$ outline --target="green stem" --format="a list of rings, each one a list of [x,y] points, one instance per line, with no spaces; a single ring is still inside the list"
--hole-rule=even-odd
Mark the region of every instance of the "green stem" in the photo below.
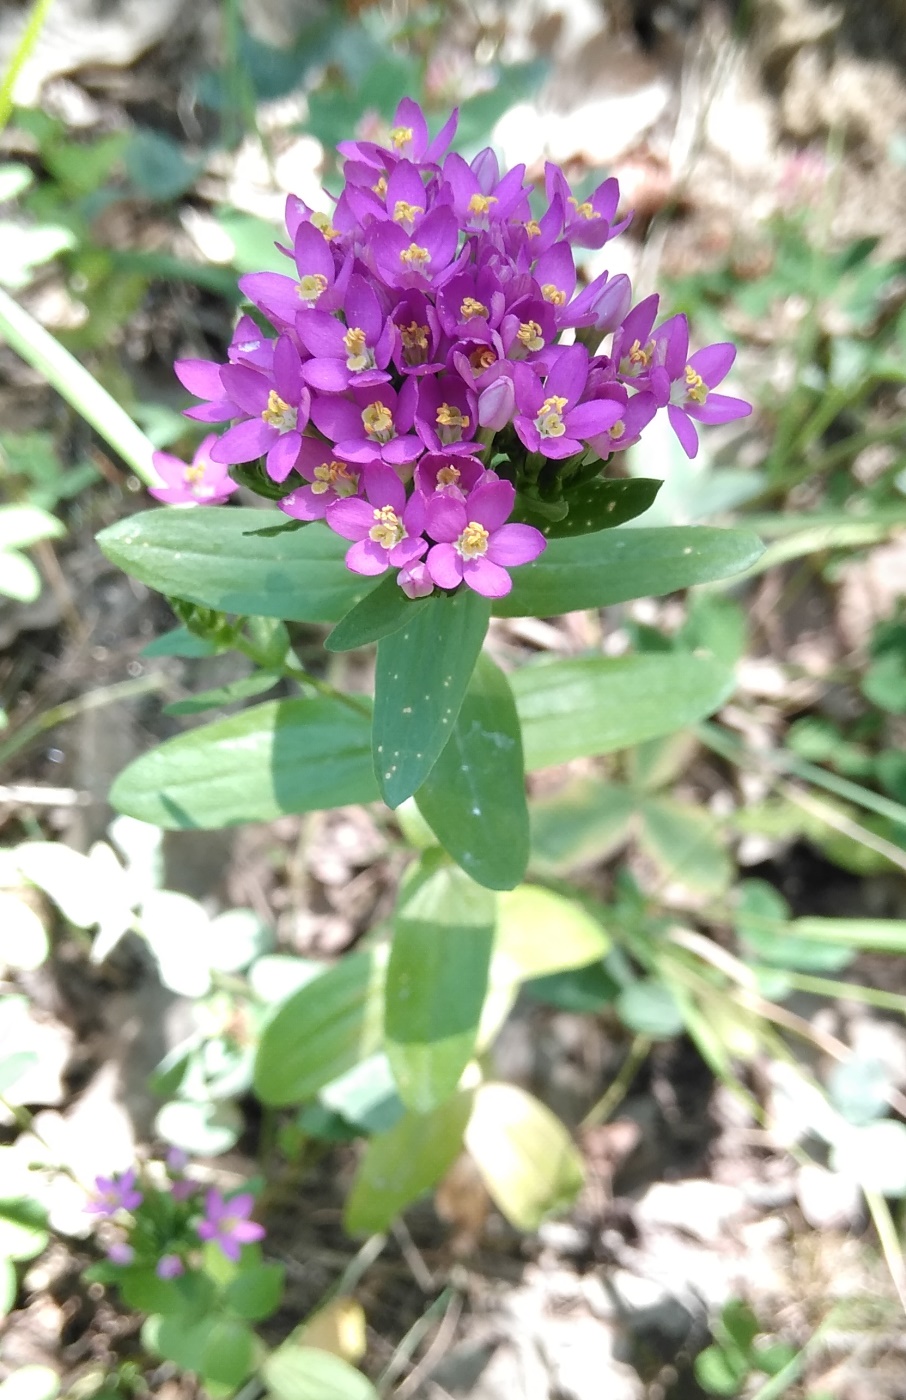
[[[865,1197],[879,1240],[883,1254],[902,1308],[906,1313],[906,1262],[900,1240],[887,1201],[881,1193],[863,1188]]]
[[[634,1038],[621,1068],[603,1096],[596,1102],[582,1120],[580,1127],[584,1130],[600,1125],[608,1120],[626,1096],[638,1071],[649,1053],[652,1043],[650,1037],[638,1033]]]
[[[8,760],[43,732],[91,710],[102,707],[119,700],[160,689],[167,683],[165,678],[159,675],[134,678],[95,690],[70,701],[64,702],[38,714],[18,728],[0,747],[0,763]]]
[[[53,0],[36,0],[26,21],[22,35],[0,84],[0,132],[4,129],[8,122],[13,108],[13,97],[15,85],[21,71],[36,45]]]
[[[43,375],[79,415],[85,419],[146,485],[160,484],[152,463],[153,444],[109,393],[80,362],[4,290],[0,287],[0,333],[27,364]]]
[[[794,989],[809,993],[846,1000],[861,1001],[881,1009],[888,1009],[906,1014],[906,996],[899,994],[832,979],[791,972],[784,970],[782,975]]]

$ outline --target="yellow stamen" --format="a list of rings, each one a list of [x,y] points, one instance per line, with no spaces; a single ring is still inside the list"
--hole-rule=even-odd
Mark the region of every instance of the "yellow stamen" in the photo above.
[[[489,538],[489,531],[479,523],[472,521],[467,526],[453,546],[463,559],[469,559],[482,556],[487,552]]]
[[[545,399],[534,422],[541,436],[546,437],[562,437],[566,431],[561,415],[568,401],[565,397],[555,395]]]
[[[525,222],[524,226],[526,231],[530,237],[538,237],[541,233],[541,227],[537,220],[532,219]]]
[[[595,210],[590,202],[579,203],[572,195],[568,200],[568,203],[573,206],[576,214],[580,217],[587,220],[601,218],[600,214]]]
[[[382,174],[374,186],[372,186],[372,190],[381,198],[385,197],[387,190],[387,178]]]
[[[709,387],[704,382],[702,378],[691,366],[687,365],[685,371],[686,392],[689,399],[696,403],[701,405],[705,403],[709,392]]]
[[[314,480],[311,487],[313,495],[321,495],[332,489],[340,498],[355,494],[357,487],[357,477],[351,474],[347,464],[336,460],[329,461],[314,468]]]
[[[189,486],[193,486],[202,482],[204,478],[206,469],[204,465],[200,464],[192,465],[186,467],[183,473],[184,482]]]
[[[393,217],[394,221],[400,223],[413,223],[416,218],[419,214],[424,213],[424,208],[401,200],[395,202]]]
[[[473,371],[477,375],[479,375],[488,369],[496,362],[497,358],[496,354],[492,348],[487,346],[474,350],[469,356],[469,361]]]
[[[267,408],[261,413],[261,417],[268,425],[278,429],[281,433],[294,430],[297,425],[297,410],[288,405],[273,389],[269,391]]]
[[[451,464],[440,469],[437,474],[436,481],[436,489],[441,489],[448,486],[457,486],[461,478],[461,473],[458,468]]]
[[[440,429],[439,437],[444,444],[461,441],[464,432],[469,426],[470,419],[454,406],[444,403],[437,409],[436,421]]]
[[[393,145],[397,150],[401,150],[406,144],[412,141],[413,135],[413,129],[410,127],[401,127],[392,128],[390,134],[390,138]]]
[[[532,320],[521,324],[516,337],[528,351],[537,351],[543,348],[542,328],[536,321]]]
[[[383,403],[379,401],[375,401],[364,410],[361,416],[367,435],[377,441],[384,443],[389,441],[395,434],[392,414],[389,408]]]
[[[421,270],[430,260],[430,255],[427,249],[412,242],[407,249],[402,250],[399,255],[401,263],[417,270]]]
[[[386,505],[375,509],[373,513],[376,523],[369,529],[369,538],[381,545],[385,550],[390,550],[408,536],[404,524],[391,506]]]
[[[637,338],[630,348],[626,357],[630,372],[637,372],[646,369],[650,366],[654,352],[654,341],[649,341],[646,347],[642,347]]]
[[[476,193],[471,196],[468,207],[468,211],[473,214],[478,216],[482,216],[487,214],[491,206],[500,201],[494,196],[489,196]]]
[[[328,286],[328,279],[323,273],[305,274],[296,285],[297,295],[304,301],[312,303],[316,302]]]
[[[406,360],[411,366],[426,363],[429,341],[429,328],[425,325],[421,325],[413,321],[407,326],[400,326],[400,335]]]
[[[556,284],[548,283],[542,285],[541,290],[543,298],[550,303],[556,305],[561,306],[565,304],[567,299],[567,293],[554,285]]]
[[[352,327],[347,330],[343,338],[348,357],[346,363],[348,370],[355,372],[372,368],[374,364],[373,354],[366,344],[366,335],[363,329],[356,327]]]
[[[330,218],[328,214],[320,212],[314,212],[311,217],[311,221],[312,225],[321,231],[325,239],[329,240],[339,236],[339,231],[332,226]]]
[[[474,317],[486,317],[490,314],[488,308],[482,303],[474,298],[468,296],[463,299],[460,309],[460,315],[465,321]]]

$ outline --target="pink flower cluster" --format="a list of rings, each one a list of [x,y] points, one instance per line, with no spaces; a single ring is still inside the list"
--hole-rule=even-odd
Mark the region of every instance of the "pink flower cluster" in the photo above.
[[[676,315],[656,327],[658,297],[652,295],[633,307],[629,277],[604,273],[580,287],[573,249],[600,248],[626,226],[616,221],[619,193],[615,179],[605,180],[586,200],[575,196],[559,167],[546,165],[544,212],[533,213],[524,165],[502,174],[490,148],[469,163],[448,149],[456,130],[456,112],[432,140],[420,106],[406,97],[397,108],[387,147],[366,140],[341,143],[346,184],[329,217],[291,196],[286,207],[291,272],[249,274],[239,287],[274,330],[266,337],[248,315],[240,320],[225,364],[189,359],[175,365],[182,385],[205,402],[186,412],[203,423],[231,423],[220,439],[205,444],[212,500],[227,494],[219,469],[264,459],[267,477],[290,488],[279,506],[296,520],[318,520],[353,542],[345,558],[352,571],[374,575],[393,568],[410,597],[464,584],[487,596],[500,597],[512,586],[507,569],[537,557],[546,543],[539,529],[510,521],[521,488],[546,471],[568,503],[570,479],[579,467],[629,446],[662,408],[689,456],[698,450],[697,424],[728,422],[751,411],[744,401],[714,393],[734,362],[733,346],[716,345],[689,355],[687,319]],[[201,499],[202,459],[195,457],[192,497]]]

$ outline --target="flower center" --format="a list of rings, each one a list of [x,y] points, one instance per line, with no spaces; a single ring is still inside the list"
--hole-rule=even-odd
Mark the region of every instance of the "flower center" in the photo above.
[[[685,370],[685,380],[687,397],[694,402],[701,405],[705,403],[709,392],[709,388],[698,373],[688,364]]]
[[[535,420],[535,425],[542,437],[560,437],[565,434],[566,428],[561,416],[563,410],[568,402],[567,398],[555,395],[545,399]]]
[[[321,495],[332,489],[339,498],[355,494],[357,487],[357,477],[351,474],[347,464],[336,460],[332,460],[328,463],[322,463],[314,469],[314,480],[311,487],[313,495]]]
[[[517,334],[517,338],[527,351],[537,351],[542,349],[544,344],[541,325],[533,320],[520,324]]]
[[[473,297],[468,296],[463,299],[460,309],[460,314],[463,320],[468,320],[474,317],[482,317],[486,318],[489,314],[488,308],[482,303]]]
[[[479,523],[472,521],[466,527],[453,546],[463,559],[467,560],[482,556],[487,552],[489,537],[489,531]]]
[[[311,303],[316,302],[328,286],[328,279],[323,273],[305,274],[296,285],[297,294],[301,300]]]
[[[313,212],[310,220],[313,226],[317,228],[323,235],[328,240],[339,236],[339,231],[332,226],[330,218],[328,214],[321,212]]]
[[[461,473],[458,468],[451,464],[440,469],[437,474],[436,483],[436,489],[440,490],[446,487],[454,486],[458,486],[461,477]]]
[[[412,141],[413,135],[413,128],[400,126],[391,129],[390,138],[393,145],[397,150],[401,150],[405,145]]]
[[[497,197],[476,193],[471,196],[468,207],[468,211],[473,214],[478,216],[482,216],[487,214],[491,206],[499,202]]]
[[[392,412],[385,404],[379,401],[375,401],[362,412],[362,419],[367,435],[377,441],[383,443],[388,442],[395,434]]]
[[[568,202],[573,208],[577,216],[587,220],[601,218],[600,214],[595,210],[590,202],[585,202],[579,203],[576,198],[570,196]]]
[[[297,411],[288,404],[273,389],[269,392],[267,408],[261,413],[261,417],[265,423],[283,433],[295,430],[297,425]]]
[[[541,228],[539,222],[533,219],[530,219],[523,224],[529,237],[538,237],[541,233]]]
[[[470,419],[454,406],[444,403],[437,410],[436,421],[440,429],[439,436],[442,442],[446,444],[461,441],[464,431],[469,427]]]
[[[372,186],[372,190],[381,198],[385,197],[387,190],[387,181],[386,177],[382,175],[374,186]]]
[[[408,536],[403,522],[391,506],[386,505],[375,509],[373,513],[375,522],[369,531],[369,538],[389,551]]]
[[[617,439],[623,436],[626,431],[626,423],[621,419],[614,423],[609,430],[609,434],[613,439]]]
[[[430,260],[429,250],[411,242],[408,248],[401,251],[399,256],[401,263],[419,272]]]
[[[654,342],[650,341],[643,348],[637,338],[630,347],[621,365],[621,372],[628,374],[640,374],[650,366],[654,352]]]
[[[358,327],[352,327],[347,330],[343,338],[348,357],[346,363],[348,370],[355,372],[374,367],[374,358],[373,354],[366,344],[366,334],[364,330]]]
[[[186,484],[190,486],[194,486],[199,484],[204,480],[205,472],[205,467],[201,464],[186,466],[183,475],[183,479]]]
[[[481,374],[493,365],[496,361],[496,355],[494,351],[491,347],[480,347],[469,354],[469,361],[473,371],[476,376]]]
[[[567,299],[566,292],[558,288],[555,284],[549,283],[542,285],[541,290],[544,300],[554,305],[561,306],[565,304]]]
[[[418,215],[424,213],[424,208],[407,202],[402,200],[396,201],[393,216],[393,220],[398,223],[405,224],[413,224]]]
[[[425,363],[427,359],[429,332],[427,325],[421,325],[413,321],[407,326],[400,326],[400,335],[406,360],[410,366],[419,365]]]

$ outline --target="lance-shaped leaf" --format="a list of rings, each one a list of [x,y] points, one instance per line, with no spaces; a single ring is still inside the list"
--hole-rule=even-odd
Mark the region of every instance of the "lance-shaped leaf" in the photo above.
[[[533,514],[528,501],[520,517],[540,529],[549,539],[585,535],[618,526],[643,514],[653,503],[662,484],[660,480],[641,478],[606,480],[599,478],[593,478],[565,494],[563,499],[568,505],[568,513],[560,520],[548,520]]]
[[[329,698],[268,702],[177,736],[132,762],[117,778],[111,791],[111,802],[118,810],[163,828],[218,828],[242,822],[274,820],[279,815],[370,801],[378,796],[370,758],[370,729],[368,716]]]
[[[496,910],[496,897],[473,881],[435,849],[426,853],[405,884],[397,911],[385,993],[385,1046],[403,1102],[417,1112],[426,1112],[451,1097],[473,1052],[487,986]]]
[[[184,510],[167,507],[130,516],[103,530],[97,540],[106,556],[131,575],[163,593],[224,612],[312,622],[336,622],[373,588],[374,582],[351,572],[343,560],[348,544],[317,521],[303,529],[266,536],[254,533],[275,517],[263,511],[245,508]]]
[[[256,1059],[254,1077],[255,1090],[263,1102],[274,1107],[306,1102],[325,1086],[374,1053],[380,1046],[386,957],[383,950],[375,949],[346,956],[330,969],[304,985],[281,1005],[263,1032]]]
[[[386,1231],[402,1210],[438,1183],[462,1151],[463,1137],[472,1107],[472,1093],[464,1092],[456,1094],[428,1113],[409,1112],[386,1132],[372,1137],[361,1161],[345,1211],[344,1222],[349,1233]]]
[[[382,638],[378,645],[373,726],[374,765],[383,798],[393,809],[422,786],[451,734],[488,627],[490,601],[466,587],[455,593],[434,595],[398,630]]]
[[[523,876],[528,858],[529,833],[520,726],[513,697],[506,676],[485,653],[478,660],[452,735],[424,784],[416,794],[417,806],[446,850],[475,881],[492,889],[512,889]]]
[[[329,651],[342,652],[369,645],[398,630],[405,624],[413,620],[417,613],[429,605],[429,598],[409,599],[401,590],[395,571],[386,576],[381,583],[352,608],[341,620],[326,639],[325,646]]]
[[[520,1088],[503,1084],[484,1084],[476,1091],[473,1110],[466,1131],[465,1142],[499,1211],[519,1230],[535,1230],[547,1215],[569,1208],[585,1180],[581,1158],[564,1126],[544,1105]]]
[[[640,597],[659,596],[696,584],[730,576],[752,565],[764,550],[758,538],[749,532],[701,527],[614,530],[551,541],[537,559],[514,570],[512,593],[494,603],[495,616],[554,616],[579,609],[597,608]]]
[[[581,757],[615,751],[691,724],[716,710],[733,690],[733,672],[724,664],[706,657],[677,652],[633,655],[616,658],[580,658],[524,667],[510,677],[522,728],[526,768],[530,771]]]

